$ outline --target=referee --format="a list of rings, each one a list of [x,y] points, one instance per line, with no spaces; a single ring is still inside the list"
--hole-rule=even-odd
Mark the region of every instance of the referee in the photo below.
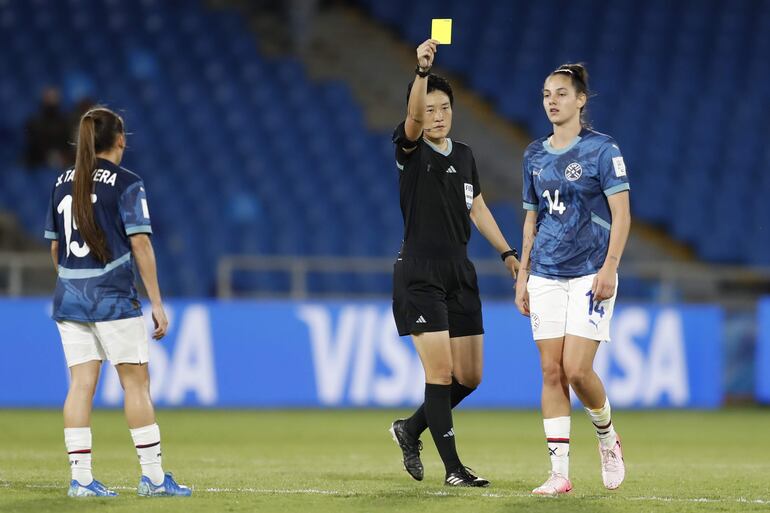
[[[482,377],[483,333],[482,313],[475,268],[466,255],[471,221],[500,254],[506,267],[514,278],[518,265],[517,254],[507,243],[482,198],[476,164],[470,146],[448,139],[452,121],[453,92],[447,80],[430,73],[438,41],[430,39],[417,48],[416,78],[409,84],[407,117],[394,131],[393,141],[396,146],[396,164],[399,170],[400,202],[404,223],[404,239],[394,270],[393,313],[400,336],[411,335],[424,368],[426,379],[424,404],[409,418],[394,421],[389,431],[402,450],[405,469],[415,480],[422,480],[424,471],[420,456],[422,431],[428,428],[446,469],[445,485],[487,487],[490,482],[474,475],[461,462],[456,449],[451,410],[476,389]]]

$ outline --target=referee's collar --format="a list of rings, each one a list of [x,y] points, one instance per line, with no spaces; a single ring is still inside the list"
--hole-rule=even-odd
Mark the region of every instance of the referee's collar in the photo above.
[[[423,139],[433,150],[445,156],[449,156],[451,154],[453,147],[452,140],[448,137],[446,138],[447,146],[446,150],[442,150],[436,145],[429,141],[428,139],[424,138]]]

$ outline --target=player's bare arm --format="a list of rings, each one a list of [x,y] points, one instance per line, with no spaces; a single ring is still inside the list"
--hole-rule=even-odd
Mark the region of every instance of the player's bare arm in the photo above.
[[[615,293],[617,277],[617,271],[629,234],[631,220],[629,194],[627,190],[607,197],[612,217],[612,223],[610,233],[609,247],[604,264],[595,277],[592,289],[597,301],[601,301],[611,298]]]
[[[409,96],[407,114],[405,121],[405,133],[408,139],[414,141],[418,140],[421,136],[424,128],[426,109],[427,88],[428,78],[416,75],[413,87]],[[429,39],[422,43],[416,50],[418,67],[422,70],[426,71],[432,67],[435,54],[437,51],[438,41]],[[413,148],[403,150],[408,153],[414,151],[414,147]]]
[[[505,239],[488,207],[485,202],[481,193],[474,198],[470,214],[471,219],[481,234],[486,238],[500,255],[511,250],[510,246]],[[519,267],[519,262],[512,254],[504,260],[505,265],[515,281],[517,271]]]
[[[50,251],[54,268],[55,271],[58,272],[58,251],[59,245],[58,241],[53,241],[51,242]]]
[[[521,259],[518,272],[516,286],[516,297],[515,302],[518,309],[522,315],[529,316],[529,298],[527,290],[527,283],[529,275],[530,259],[531,252],[537,231],[536,229],[537,213],[534,211],[527,211],[524,222],[522,244]]]
[[[130,237],[132,252],[136,261],[139,272],[151,303],[153,321],[154,319],[155,329],[153,333],[153,338],[159,340],[165,336],[168,329],[168,321],[163,306],[157,278],[157,274],[155,257],[151,241],[149,236],[145,234],[137,234]]]

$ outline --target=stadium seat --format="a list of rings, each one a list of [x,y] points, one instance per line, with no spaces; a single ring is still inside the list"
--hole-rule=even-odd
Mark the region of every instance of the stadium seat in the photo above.
[[[730,2],[726,0],[693,0],[674,3],[658,0],[644,2],[593,0],[572,3],[480,0],[474,3],[427,0],[417,4],[360,0],[360,4],[373,16],[402,34],[413,45],[423,42],[432,17],[456,16],[458,26],[456,42],[442,52],[441,65],[462,76],[477,92],[490,100],[505,117],[528,128],[534,139],[550,129],[537,99],[538,86],[548,72],[564,61],[586,61],[597,96],[588,110],[597,130],[612,134],[619,142],[627,162],[633,190],[632,213],[668,230],[671,235],[690,244],[702,258],[721,262],[770,264],[770,252],[735,251],[735,244],[761,235],[750,223],[725,223],[727,212],[705,224],[701,213],[723,199],[713,194],[715,188],[735,196],[740,190],[757,188],[754,171],[768,168],[761,149],[770,137],[766,95],[759,85],[770,79],[766,56],[770,51],[770,8],[766,2]],[[739,217],[746,220],[764,218],[763,209],[752,201],[739,203],[747,212]],[[722,171],[730,178],[715,185],[715,178]],[[759,194],[768,194],[770,184],[764,180]]]
[[[22,150],[21,127],[37,108],[37,94],[49,83],[61,87],[68,106],[84,93],[121,111],[130,133],[124,164],[145,177],[152,212],[163,285],[169,295],[213,293],[217,256],[230,253],[269,255],[393,256],[401,238],[401,218],[390,134],[367,129],[361,108],[344,82],[312,80],[298,59],[264,57],[243,17],[228,8],[210,9],[205,2],[121,2],[106,0],[72,0],[45,3],[10,0],[0,3],[0,23],[4,44],[0,57],[0,158],[13,162]],[[548,72],[567,59],[587,61],[598,96],[592,100],[591,116],[598,130],[613,134],[623,150],[631,173],[634,214],[666,229],[675,237],[691,244],[703,258],[721,262],[770,264],[763,205],[750,191],[766,194],[770,187],[766,172],[770,154],[765,148],[770,132],[764,115],[770,104],[757,85],[770,80],[765,54],[770,53],[770,7],[763,2],[733,3],[722,0],[685,1],[672,8],[666,0],[561,2],[429,0],[423,2],[359,0],[370,14],[398,31],[413,44],[422,40],[433,16],[453,17],[458,28],[453,46],[442,53],[443,64],[496,106],[500,113],[539,136],[549,129],[537,97],[541,82]],[[30,234],[37,237],[44,218],[47,195],[56,170],[28,171],[11,164],[5,171],[0,206],[14,211]],[[381,291],[390,287],[384,278],[343,275],[312,278],[311,286],[319,292]],[[288,291],[288,278],[275,272],[235,276],[237,290]],[[506,235],[518,246],[521,229],[518,202],[491,206]],[[727,226],[721,220],[732,203],[712,209],[708,225],[696,213],[727,198],[743,206],[737,223]],[[471,254],[494,259],[494,252],[474,233]],[[101,58],[111,43],[117,46],[113,60]],[[500,281],[491,280],[481,288],[500,291]],[[103,30],[90,30],[99,19]]]

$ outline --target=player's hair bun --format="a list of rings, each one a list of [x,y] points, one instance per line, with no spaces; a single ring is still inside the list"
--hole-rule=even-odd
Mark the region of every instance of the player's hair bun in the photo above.
[[[588,90],[588,83],[589,77],[588,72],[584,64],[580,63],[570,63],[559,66],[553,73],[563,73],[571,75],[574,79],[580,82],[584,85],[586,90]]]

